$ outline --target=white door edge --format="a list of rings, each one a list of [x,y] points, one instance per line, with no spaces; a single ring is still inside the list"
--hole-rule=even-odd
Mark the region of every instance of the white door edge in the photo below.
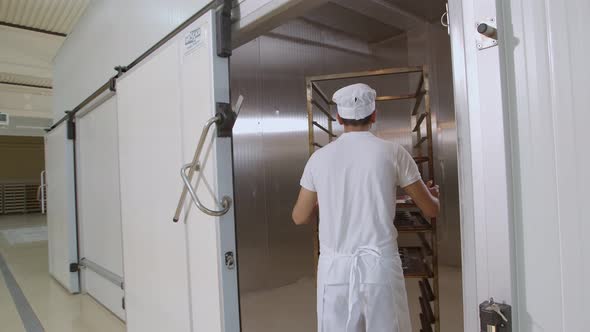
[[[510,198],[511,194],[508,145],[509,137],[505,135],[502,84],[500,76],[500,53],[498,47],[480,51],[476,48],[476,21],[486,17],[496,17],[495,0],[449,0],[449,20],[451,39],[454,95],[457,126],[460,205],[461,223],[464,331],[479,331],[479,304],[491,296],[497,301],[513,305],[515,291],[513,230]],[[487,121],[491,118],[500,119],[497,121]],[[513,318],[517,314],[513,306]]]

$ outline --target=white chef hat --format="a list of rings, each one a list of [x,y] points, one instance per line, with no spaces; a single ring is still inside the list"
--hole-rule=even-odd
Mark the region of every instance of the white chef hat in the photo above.
[[[344,87],[335,92],[332,99],[337,105],[338,114],[344,119],[348,119],[357,120],[365,118],[370,115],[375,111],[375,105],[376,91],[366,84],[359,83]]]

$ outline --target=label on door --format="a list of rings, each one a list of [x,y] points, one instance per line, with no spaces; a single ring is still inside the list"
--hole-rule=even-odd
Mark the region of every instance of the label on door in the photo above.
[[[205,35],[205,31],[200,27],[186,33],[184,40],[184,56],[187,56],[195,50],[203,46],[203,42]]]

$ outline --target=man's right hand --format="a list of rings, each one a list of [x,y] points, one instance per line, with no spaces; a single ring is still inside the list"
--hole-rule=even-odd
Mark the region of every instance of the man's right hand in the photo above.
[[[437,198],[439,198],[440,194],[440,190],[438,185],[434,185],[433,181],[431,180],[427,182],[427,185],[428,189],[433,196]]]
[[[439,212],[440,208],[440,204],[438,198],[439,194],[439,190],[438,186],[431,181],[426,184],[421,180],[419,180],[414,183],[410,185],[403,188],[405,192],[409,195],[417,206],[421,209],[425,216],[433,218],[437,216]]]

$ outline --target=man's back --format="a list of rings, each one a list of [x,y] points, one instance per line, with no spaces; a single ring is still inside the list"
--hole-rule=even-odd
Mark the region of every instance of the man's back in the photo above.
[[[378,138],[368,131],[343,133],[339,139],[316,152],[308,162],[300,184],[308,190],[317,192],[320,209],[320,224],[319,229],[320,245],[336,252],[351,253],[360,247],[369,245],[383,247],[393,244],[398,236],[393,224],[395,209],[396,186],[404,187],[421,179],[416,166],[408,152],[398,145]]]
[[[332,98],[338,107],[338,122],[344,126],[345,132],[338,140],[317,151],[309,160],[301,180],[301,189],[291,217],[297,225],[313,223],[319,213],[320,256],[318,261],[317,292],[318,332],[365,332],[369,331],[410,332],[411,328],[402,264],[396,241],[397,233],[393,224],[395,212],[395,195],[397,186],[403,187],[420,209],[433,216],[438,212],[438,187],[428,189],[421,179],[417,166],[408,152],[396,144],[379,139],[368,131],[376,120],[375,101],[377,92],[365,84],[359,83],[339,89]]]

